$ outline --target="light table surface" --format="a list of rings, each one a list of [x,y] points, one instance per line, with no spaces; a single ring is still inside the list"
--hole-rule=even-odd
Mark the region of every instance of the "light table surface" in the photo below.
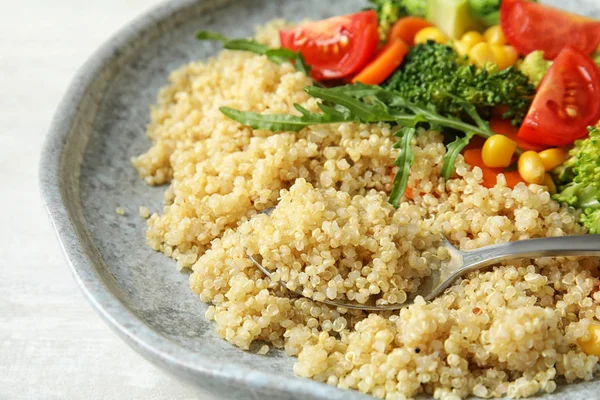
[[[39,153],[50,121],[58,103],[75,72],[98,46],[134,17],[157,4],[158,0],[0,0],[0,400],[35,399],[144,399],[195,399],[210,400],[207,396],[181,384],[150,364],[121,341],[94,312],[78,289],[62,254],[41,201],[37,182]]]

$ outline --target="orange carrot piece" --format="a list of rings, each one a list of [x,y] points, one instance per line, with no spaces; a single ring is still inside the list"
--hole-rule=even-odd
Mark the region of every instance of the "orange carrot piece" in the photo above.
[[[408,199],[413,199],[414,197],[414,192],[412,187],[406,186],[404,196]],[[397,168],[393,167],[389,169],[389,176],[392,181],[394,180],[396,174]],[[416,180],[416,184],[420,183]]]
[[[408,51],[408,46],[402,41],[398,39],[391,42],[383,48],[373,61],[372,61],[360,72],[352,79],[352,83],[362,82],[360,83],[376,85],[382,83],[387,77],[391,75],[402,62]]]
[[[432,26],[431,22],[419,17],[409,16],[400,19],[395,23],[390,31],[388,40],[391,40],[393,38],[397,38],[402,40],[409,46],[414,46],[414,38],[417,32],[426,27]]]
[[[497,174],[501,172],[501,169],[497,169],[488,167],[484,164],[482,156],[482,148],[475,148],[464,151],[464,156],[465,162],[473,167],[478,167],[482,169],[483,175],[483,180],[482,185],[487,188],[491,188],[495,186]]]
[[[508,187],[513,188],[520,182],[524,182],[523,180],[517,171],[513,171],[503,172],[503,168],[491,168],[486,166],[483,161],[481,148],[466,149],[463,154],[466,163],[474,167],[476,166],[482,169],[483,175],[483,180],[482,185],[487,188],[491,188],[495,186],[497,182],[497,176],[502,173],[505,177],[506,181]]]
[[[486,139],[480,136],[473,136],[470,141],[468,145],[463,149],[463,152],[470,149],[480,149],[484,146]]]
[[[518,147],[524,150],[532,150],[538,152],[544,150],[549,146],[540,145],[525,141],[517,137],[518,131],[519,133],[519,128],[512,125],[510,120],[503,119],[499,118],[493,118],[489,121],[491,130],[495,133],[504,135],[517,143]]]
[[[474,149],[469,149],[465,150],[463,154],[465,162],[472,166],[484,167],[489,168],[487,167],[486,167],[483,161],[482,154],[482,149],[480,148],[472,148]]]
[[[519,183],[521,182],[525,182],[521,176],[520,175],[518,171],[510,171],[508,172],[503,172],[504,176],[505,176],[506,182],[508,187],[513,188]]]

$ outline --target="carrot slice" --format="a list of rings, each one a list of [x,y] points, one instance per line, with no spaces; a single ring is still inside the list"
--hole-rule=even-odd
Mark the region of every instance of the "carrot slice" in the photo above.
[[[400,19],[395,23],[390,31],[388,40],[391,40],[393,38],[397,38],[402,40],[409,46],[414,46],[414,38],[417,32],[426,27],[433,26],[430,22],[420,17],[409,16]]]
[[[470,141],[468,145],[463,149],[463,152],[470,149],[480,149],[484,146],[486,139],[480,136],[473,136]]]
[[[481,148],[469,149],[465,150],[463,155],[466,163],[474,167],[476,166],[482,169],[483,175],[483,180],[482,185],[487,188],[491,188],[495,186],[497,182],[497,176],[502,173],[505,177],[507,186],[513,189],[519,182],[524,182],[518,172],[519,171],[512,171],[504,172],[502,168],[491,168],[486,166],[483,161]]]
[[[412,187],[408,186],[405,189],[404,196],[408,199],[413,199],[414,197],[414,192]],[[394,180],[396,173],[397,167],[393,167],[389,169],[389,176],[392,181]],[[420,183],[416,180],[416,184]]]
[[[521,176],[520,175],[518,171],[510,171],[508,172],[503,172],[503,173],[505,177],[507,186],[511,188],[514,188],[517,184],[521,182],[525,182]]]
[[[360,72],[352,79],[352,83],[362,82],[360,83],[376,85],[382,83],[387,77],[391,75],[402,62],[409,49],[407,45],[402,40],[396,39],[385,46],[377,56]]]
[[[504,135],[517,143],[518,147],[524,150],[532,150],[538,152],[543,150],[547,148],[547,146],[536,144],[529,142],[523,140],[517,137],[519,131],[519,127],[513,126],[509,120],[498,118],[492,118],[489,122],[491,130],[495,133]]]

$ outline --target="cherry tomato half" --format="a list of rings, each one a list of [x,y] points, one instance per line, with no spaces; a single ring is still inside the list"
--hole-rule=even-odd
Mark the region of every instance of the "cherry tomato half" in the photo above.
[[[518,137],[529,142],[552,146],[561,146],[571,144],[574,140],[587,136],[587,126],[595,125],[600,117],[600,71],[591,57],[571,47],[565,47],[558,56],[540,83],[537,93],[518,133]]]
[[[500,19],[502,29],[510,44],[516,48],[521,54],[526,55],[535,50],[542,50],[546,59],[552,60],[557,57],[561,50],[569,45],[586,54],[591,54],[597,47],[600,40],[600,22],[541,4],[525,0],[502,0]]]
[[[348,15],[340,16],[305,24],[292,29],[285,29],[280,31],[280,38],[282,47],[295,51],[300,51],[305,59],[306,63],[312,67],[311,74],[315,80],[322,80],[340,78],[350,75],[359,71],[373,58],[379,42],[377,16],[374,10],[370,10]]]

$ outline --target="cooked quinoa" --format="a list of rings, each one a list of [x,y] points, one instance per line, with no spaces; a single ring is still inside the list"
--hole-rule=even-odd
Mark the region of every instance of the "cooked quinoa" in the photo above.
[[[468,166],[459,155],[454,178],[446,182],[439,176],[445,151],[440,132],[419,131],[412,144],[415,159],[406,196],[397,211],[385,201],[391,187],[390,167],[397,153],[393,148],[395,128],[385,124],[367,125],[352,123],[310,127],[298,133],[275,133],[250,129],[226,118],[218,109],[221,105],[263,113],[294,113],[293,102],[317,112],[316,102],[301,89],[312,82],[289,64],[275,65],[262,56],[225,50],[212,60],[192,63],[172,73],[169,85],[161,90],[148,129],[152,149],[132,161],[144,180],[153,185],[168,183],[163,211],[148,218],[147,244],[176,260],[179,268],[192,268],[191,289],[211,305],[205,313],[223,338],[246,351],[253,341],[263,341],[260,355],[275,347],[298,359],[293,371],[301,376],[388,399],[406,399],[425,392],[439,399],[458,399],[473,395],[481,397],[523,397],[555,390],[559,376],[568,382],[592,379],[598,359],[583,353],[576,342],[587,335],[589,324],[600,319],[597,258],[544,258],[506,262],[484,271],[469,274],[429,304],[418,297],[415,304],[399,311],[371,313],[331,307],[307,298],[297,298],[256,270],[245,251],[262,256],[265,267],[310,297],[401,304],[444,255],[437,249],[442,233],[462,251],[520,239],[585,233],[575,212],[557,204],[543,186],[518,184],[513,190],[507,187],[501,176],[495,189],[482,187],[482,170]],[[258,30],[257,40],[276,47],[281,20]],[[277,205],[270,217],[258,212]]]

